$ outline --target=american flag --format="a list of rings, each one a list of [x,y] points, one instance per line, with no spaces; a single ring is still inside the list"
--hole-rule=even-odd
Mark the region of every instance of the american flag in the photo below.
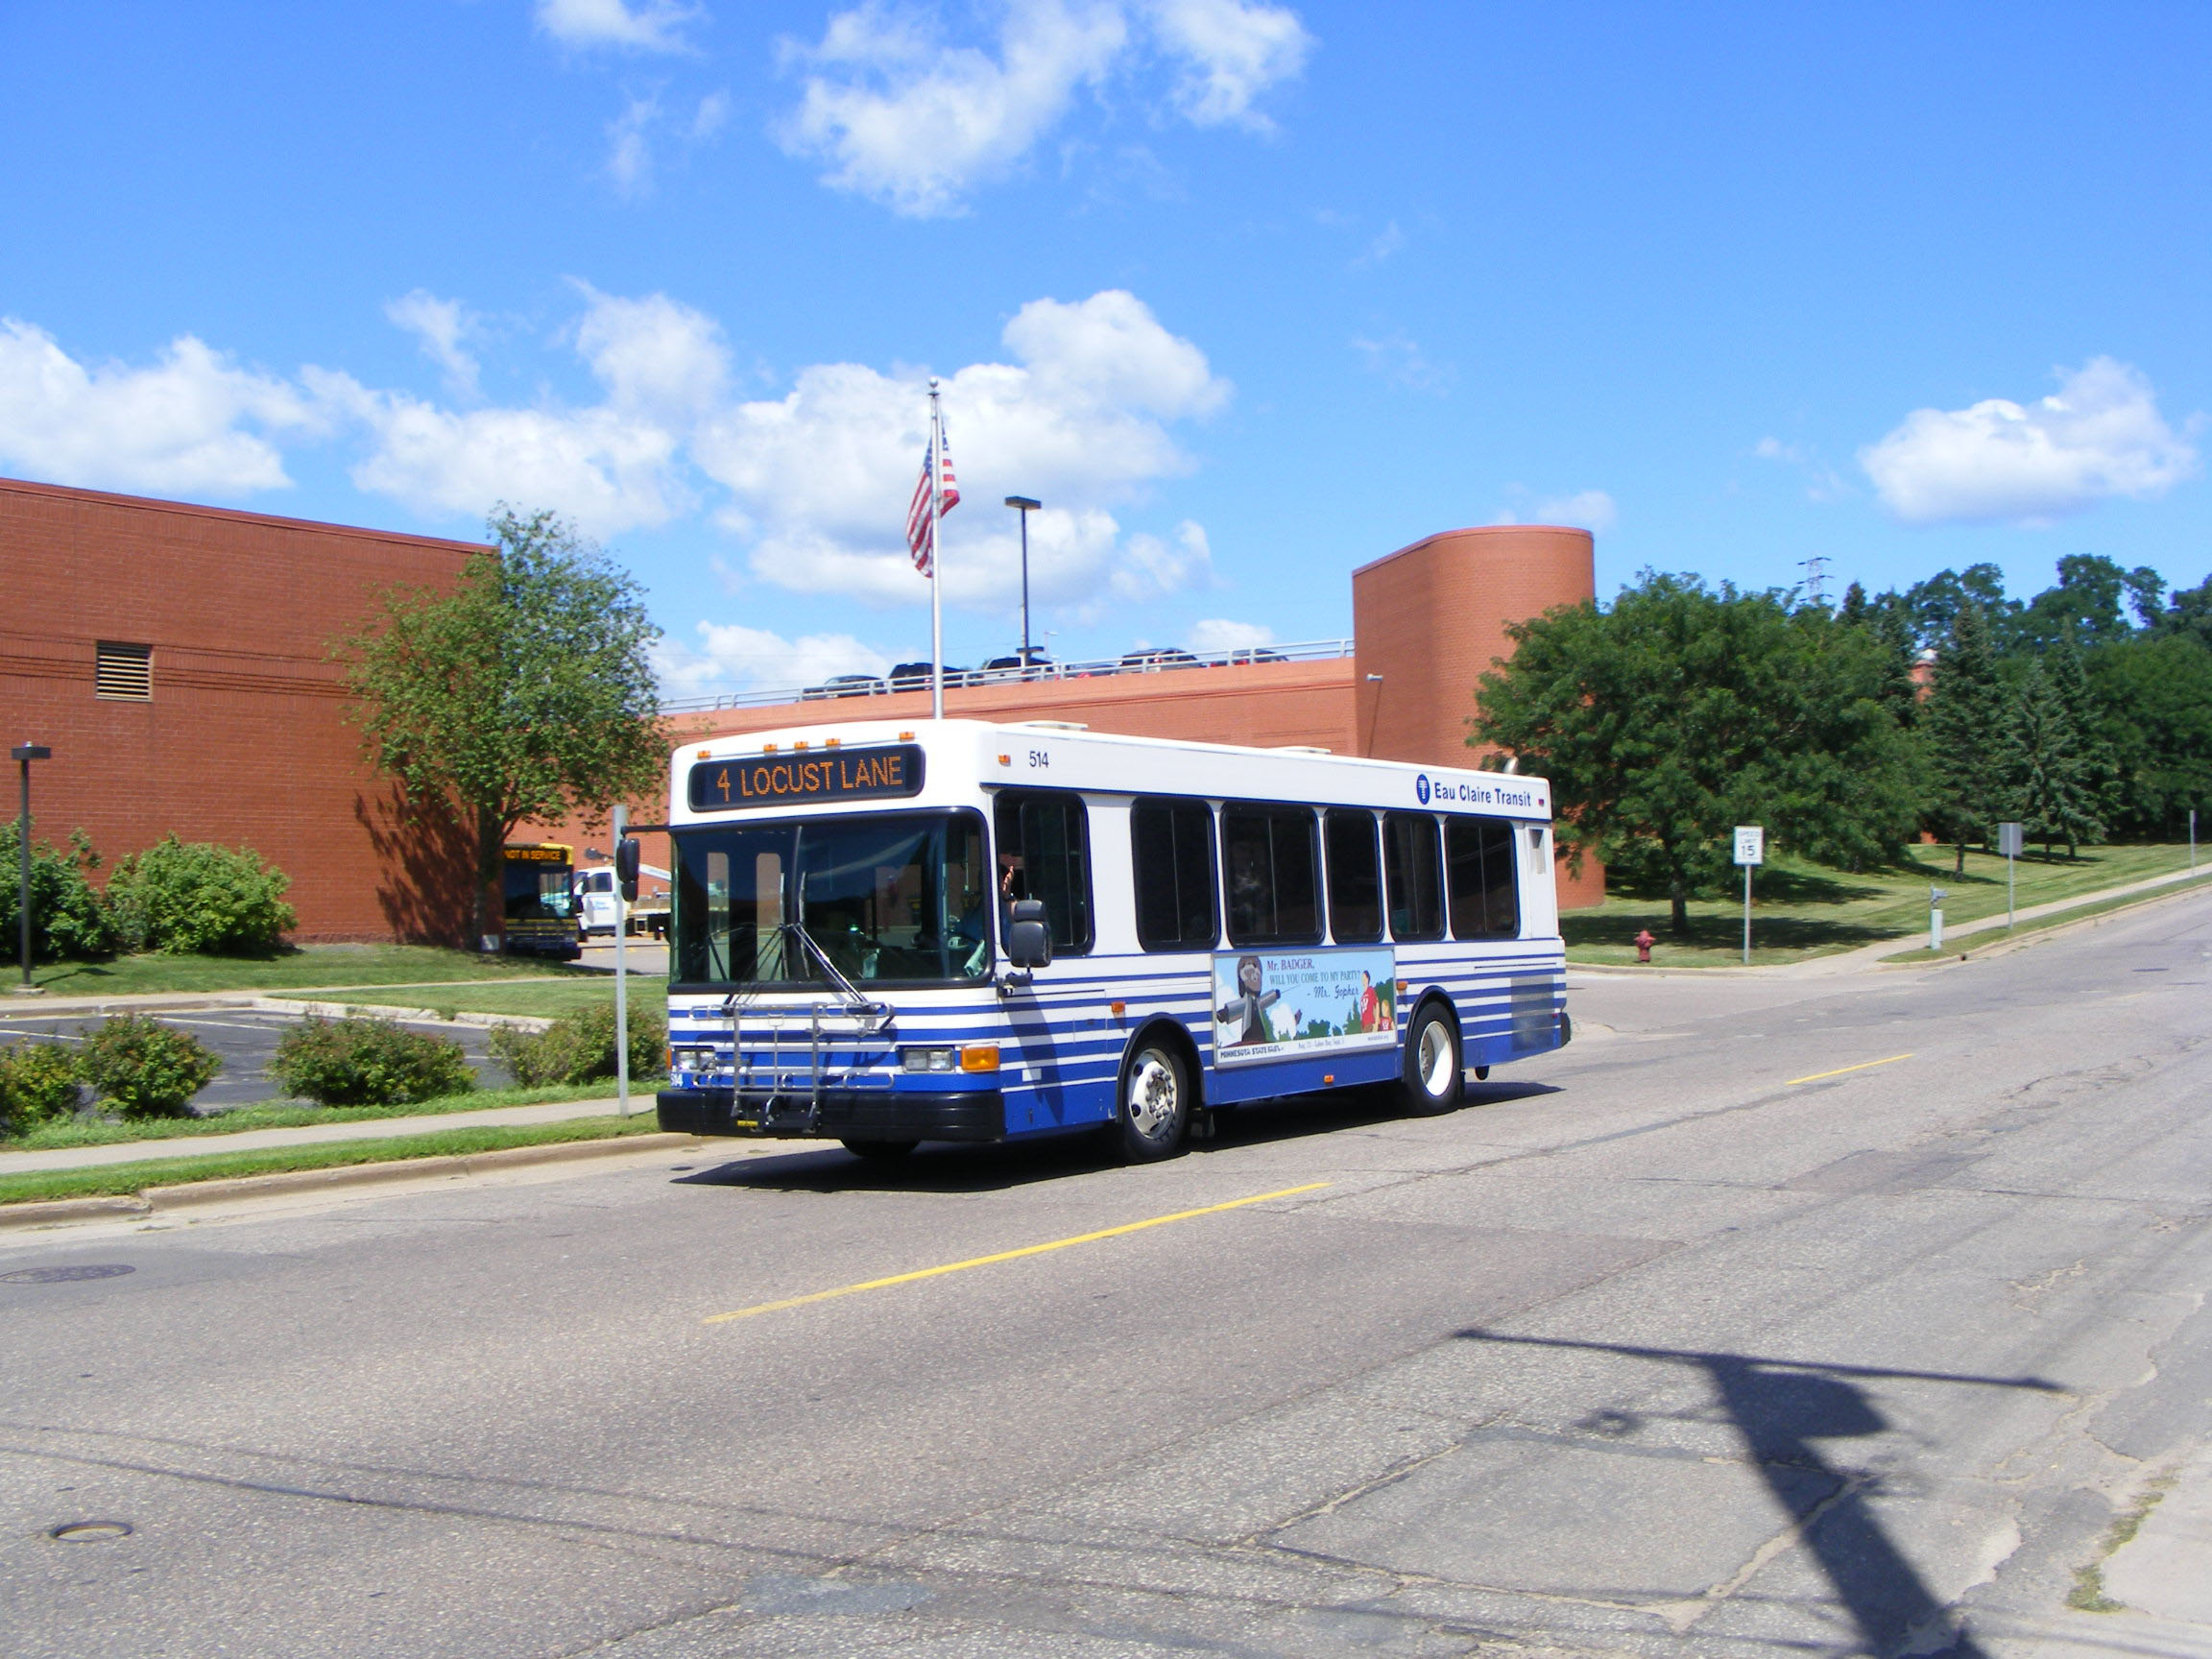
[[[931,478],[938,456],[942,456],[942,495],[938,514],[950,511],[960,499],[949,452],[949,443],[934,435],[927,447],[911,501],[906,525],[907,541],[917,569],[926,576],[933,572],[933,548],[931,544],[932,518],[929,498]]]

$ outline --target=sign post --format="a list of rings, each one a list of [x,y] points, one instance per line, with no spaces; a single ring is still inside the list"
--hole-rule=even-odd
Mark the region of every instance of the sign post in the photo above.
[[[1933,952],[1941,950],[1943,946],[1943,913],[1940,907],[1943,901],[1947,896],[1947,890],[1939,887],[1931,886],[1930,937],[1929,949]]]
[[[620,1117],[626,1119],[630,1115],[629,1049],[627,1018],[626,971],[627,902],[622,881],[618,876],[614,896],[616,1056],[618,1092]],[[629,815],[627,805],[617,804],[613,809],[612,831],[619,854],[625,838]]]
[[[1739,826],[1734,829],[1734,862],[1743,869],[1743,958],[1745,965],[1751,962],[1751,921],[1752,869],[1764,862],[1764,826]]]
[[[2008,934],[2012,929],[2012,861],[2018,857],[2027,841],[2018,824],[1999,824],[1997,828],[1997,851],[2005,854],[2005,929]]]

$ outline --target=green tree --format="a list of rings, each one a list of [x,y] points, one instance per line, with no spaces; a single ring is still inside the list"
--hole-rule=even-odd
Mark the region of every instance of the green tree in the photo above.
[[[487,522],[497,551],[470,559],[453,591],[402,588],[388,590],[368,629],[340,642],[371,761],[402,784],[411,810],[451,810],[472,829],[475,854],[473,937],[486,931],[487,902],[501,876],[501,847],[520,823],[559,819],[574,809],[592,814],[660,784],[667,760],[648,651],[660,633],[647,617],[640,586],[549,511],[522,517],[503,504]]]
[[[1996,632],[2020,609],[2018,602],[2006,598],[2002,569],[1993,564],[1978,563],[1960,572],[1945,569],[1908,589],[1901,599],[1911,619],[1917,647],[1939,649],[1949,637],[1959,613],[1969,607],[1978,608]]]
[[[1957,848],[1956,872],[1962,876],[1967,843],[1986,843],[1998,815],[1996,750],[2002,738],[2008,705],[1985,613],[1980,604],[1966,603],[1956,613],[1936,660],[1932,690],[1920,722],[1931,777],[1924,816],[1934,833]]]
[[[1821,606],[1792,606],[1783,594],[1707,590],[1696,578],[1647,572],[1609,606],[1564,607],[1508,628],[1516,652],[1481,680],[1472,742],[1504,748],[1552,783],[1560,841],[1575,864],[1592,852],[1623,874],[1664,887],[1671,902],[1674,932],[1688,932],[1687,897],[1730,872],[1733,825],[1764,823],[1775,843],[1818,860],[1853,867],[1895,854],[1912,829],[1917,792],[1914,750],[1883,697],[1888,664],[1884,643],[1868,629],[1838,623]]]
[[[2088,770],[2067,704],[2040,660],[2032,664],[2026,681],[2010,703],[1998,754],[1998,804],[2023,826],[2025,835],[2044,842],[2047,858],[2055,841],[2065,841],[2071,861],[2080,843],[2101,839],[2104,826],[2095,809]]]
[[[35,839],[32,846],[31,901],[33,956],[36,961],[102,959],[114,953],[116,939],[108,913],[87,878],[101,863],[83,830],[73,830],[67,852]],[[15,962],[19,949],[20,844],[18,819],[12,817],[0,822],[0,962]]]
[[[2112,827],[2121,833],[2175,837],[2183,832],[2189,808],[2212,809],[2212,646],[2189,630],[2176,628],[2125,641],[2093,654],[2085,665],[2099,713],[2099,733],[2113,757],[2119,787]]]

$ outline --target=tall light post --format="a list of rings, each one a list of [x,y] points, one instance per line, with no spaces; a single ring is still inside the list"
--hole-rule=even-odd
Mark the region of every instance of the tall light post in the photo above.
[[[1029,513],[1041,509],[1041,501],[1023,496],[1009,495],[1003,504],[1020,512],[1022,531],[1022,631],[1021,657],[1024,679],[1032,666],[1030,633],[1027,535],[1027,520]]]
[[[48,746],[26,742],[13,747],[11,755],[20,765],[19,866],[19,926],[21,983],[13,990],[16,995],[37,995],[39,989],[32,984],[32,952],[30,762],[51,757],[52,752]]]

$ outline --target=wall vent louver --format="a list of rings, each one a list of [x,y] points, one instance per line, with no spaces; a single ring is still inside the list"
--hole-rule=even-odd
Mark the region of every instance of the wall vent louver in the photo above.
[[[96,648],[95,697],[108,700],[151,701],[151,645],[104,641],[98,641]]]

